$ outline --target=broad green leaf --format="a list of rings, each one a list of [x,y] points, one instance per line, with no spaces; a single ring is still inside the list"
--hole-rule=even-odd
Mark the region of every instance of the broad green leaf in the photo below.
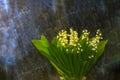
[[[97,52],[94,58],[90,60],[89,61],[86,67],[86,71],[84,72],[88,72],[91,68],[93,65],[94,64],[95,64],[98,59],[102,54],[108,41],[109,40],[105,40],[101,41],[98,45],[98,47]]]
[[[48,46],[49,48],[49,43],[45,36],[42,35],[40,40],[32,40],[32,42],[39,51],[42,52],[43,55],[48,56],[49,55]]]
[[[98,45],[98,48],[97,53],[99,54],[98,57],[102,54],[108,41],[109,40],[103,40],[105,41],[101,41]]]

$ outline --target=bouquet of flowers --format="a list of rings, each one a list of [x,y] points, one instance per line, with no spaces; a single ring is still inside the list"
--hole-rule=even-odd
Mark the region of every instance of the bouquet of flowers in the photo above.
[[[35,46],[50,62],[58,72],[60,75],[61,80],[85,80],[86,77],[85,77],[87,73],[91,68],[97,60],[102,54],[104,50],[105,46],[107,42],[107,40],[102,40],[102,35],[100,30],[99,29],[96,31],[96,35],[94,37],[90,37],[90,32],[86,29],[83,30],[80,36],[79,37],[77,32],[71,28],[70,29],[69,34],[66,30],[62,30],[58,33],[57,37],[56,35],[50,43],[47,38],[43,35],[41,35],[41,39],[39,40],[32,40],[32,42]]]

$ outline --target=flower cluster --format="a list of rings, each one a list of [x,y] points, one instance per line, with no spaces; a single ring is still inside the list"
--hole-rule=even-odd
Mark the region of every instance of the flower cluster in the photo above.
[[[77,46],[78,40],[79,40],[78,35],[78,33],[71,28],[70,29],[70,34],[68,34],[66,30],[63,30],[58,33],[57,37],[60,42],[61,42],[62,46],[64,46],[65,48],[66,45]]]
[[[96,33],[95,37],[92,38],[89,42],[89,46],[92,46],[92,50],[94,51],[97,51],[97,47],[99,42],[100,42],[100,39],[102,39],[102,35],[100,29],[98,29]]]
[[[87,39],[88,41],[89,37],[90,31],[89,33],[87,29],[84,29],[82,32],[82,37],[81,35],[82,40],[85,39]]]
[[[64,46],[69,43],[68,42],[67,35],[68,37],[68,35],[66,30],[63,30],[59,32],[57,36],[57,37],[63,46]]]
[[[98,44],[100,41],[100,39],[102,39],[101,35],[102,36],[100,29],[97,30],[95,37],[89,38],[89,36],[90,32],[86,29],[83,30],[81,36],[81,38],[78,37],[78,35],[77,31],[76,31],[71,28],[70,29],[70,34],[68,34],[66,30],[63,30],[58,33],[57,38],[60,42],[62,46],[64,46],[66,48],[66,52],[70,52],[68,51],[75,52],[76,50],[76,53],[79,53],[83,51],[82,46],[85,46],[81,44],[80,41],[81,40],[86,40],[86,44],[90,47],[91,47],[91,50],[97,52],[97,48]],[[68,46],[73,46],[73,49],[69,49]],[[94,55],[90,56],[90,57],[94,57],[92,56]]]
[[[70,33],[69,38],[70,36],[69,45],[76,46],[77,46],[77,43],[79,39],[78,37],[78,33],[71,28],[70,29]]]
[[[77,31],[76,31],[71,28],[70,29],[70,34],[68,34],[66,30],[63,30],[58,33],[57,37],[63,47],[64,46],[66,48],[66,52],[69,52],[67,53],[72,52],[81,53],[79,52],[84,50],[82,49],[81,48],[81,44],[78,42],[79,40]],[[71,49],[72,48],[69,48],[69,46],[75,47]]]

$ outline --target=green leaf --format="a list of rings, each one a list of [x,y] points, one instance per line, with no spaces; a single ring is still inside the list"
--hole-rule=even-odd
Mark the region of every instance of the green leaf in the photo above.
[[[105,40],[101,41],[98,45],[98,48],[97,53],[98,53],[97,57],[99,57],[103,52],[108,41],[109,40]]]
[[[55,36],[52,41],[52,44],[57,47],[62,47],[61,43],[59,41]]]
[[[52,42],[53,45],[57,45],[57,41],[58,41],[56,37],[54,37],[52,41]]]
[[[46,56],[46,57],[49,56],[49,50],[48,52],[49,43],[46,37],[42,35],[40,40],[32,40],[32,42],[39,51],[43,53],[42,54]]]
[[[98,59],[102,54],[108,41],[109,40],[105,40],[101,41],[98,45],[98,47],[97,52],[94,58],[90,60],[89,61],[86,67],[86,71],[84,72],[88,72],[91,68],[96,62]]]

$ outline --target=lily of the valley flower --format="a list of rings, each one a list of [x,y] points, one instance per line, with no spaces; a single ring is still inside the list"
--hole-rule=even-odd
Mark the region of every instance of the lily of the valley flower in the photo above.
[[[91,49],[92,51],[96,51],[97,53],[97,48],[98,44],[100,41],[101,38],[102,40],[102,35],[100,29],[97,30],[96,33],[95,37],[92,37],[90,40],[89,36],[90,32],[86,29],[83,30],[81,36],[81,38],[78,37],[78,35],[77,31],[76,31],[71,28],[70,29],[70,34],[68,34],[66,30],[63,30],[58,33],[57,37],[60,42],[62,46],[66,47],[66,52],[70,52],[68,51],[73,52],[77,51],[76,52],[76,53],[80,53],[84,51],[82,48],[82,46],[85,46],[80,44],[82,43],[79,43],[80,39],[82,40],[86,39],[86,43],[89,47],[93,47]],[[73,46],[73,49],[68,49],[67,47],[69,46]],[[75,47],[77,48],[74,48]]]

